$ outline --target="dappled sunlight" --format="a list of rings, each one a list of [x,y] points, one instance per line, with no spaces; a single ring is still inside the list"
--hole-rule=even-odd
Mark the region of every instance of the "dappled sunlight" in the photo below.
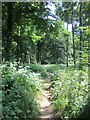
[[[0,74],[2,81],[0,81],[0,85],[1,87],[0,91],[0,95],[2,99],[0,99],[0,110],[2,107],[2,119],[19,120],[28,119],[35,120],[39,119],[40,120],[48,119],[57,120],[65,120],[82,119],[87,120],[90,116],[90,100],[89,96],[90,94],[90,82],[89,84],[90,76],[90,29],[89,31],[90,25],[90,2],[84,2],[80,1],[76,2],[64,2],[59,1],[55,2],[53,1],[41,2],[1,2],[2,10],[2,27],[0,24],[0,33],[2,33],[2,41],[0,41],[0,54],[2,61],[0,59],[0,68],[1,72]]]

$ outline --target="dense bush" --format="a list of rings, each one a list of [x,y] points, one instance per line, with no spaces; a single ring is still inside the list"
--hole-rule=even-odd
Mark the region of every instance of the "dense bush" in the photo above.
[[[66,65],[60,64],[62,65],[58,64],[59,65],[51,64],[53,65],[49,64],[45,65],[37,64],[30,64],[28,67],[28,69],[36,73],[39,73],[41,76],[42,77],[46,78],[52,74],[53,73],[57,71],[62,68],[63,70],[65,66]]]
[[[30,67],[29,68],[34,72],[41,72],[45,70],[45,69],[42,65],[36,64],[30,64]]]
[[[45,78],[49,77],[48,76],[47,68],[43,65],[37,64],[30,64],[30,66],[28,68],[34,72],[37,73],[39,73],[41,77]]]
[[[3,118],[8,119],[6,118],[11,119],[16,118],[18,120],[24,118],[28,118],[37,117],[39,114],[38,106],[36,101],[37,101],[36,95],[41,91],[42,91],[42,86],[39,81],[36,75],[34,74],[36,73],[32,73],[28,70],[24,68],[22,68],[17,71],[15,67],[13,66],[2,65],[2,98],[3,102],[2,100],[3,109],[2,107]]]
[[[56,117],[60,117],[62,120],[65,119],[75,118],[82,112],[86,105],[87,104],[89,91],[88,90],[88,76],[87,71],[72,70],[68,69],[69,70],[60,70],[59,72],[55,73],[54,74],[52,77],[52,89],[51,87],[52,98],[51,98],[55,111],[57,111]]]
[[[47,67],[47,72],[51,73],[55,73],[54,72],[59,70],[60,68],[60,66],[58,65],[52,65]]]

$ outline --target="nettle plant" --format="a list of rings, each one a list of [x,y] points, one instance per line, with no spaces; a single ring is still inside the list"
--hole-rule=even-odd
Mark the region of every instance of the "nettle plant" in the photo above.
[[[86,72],[77,70],[62,70],[55,74],[54,75],[52,78],[52,87],[51,89],[52,97],[51,99],[54,107],[57,112],[56,116],[58,117],[65,118],[74,118],[78,116],[83,110],[83,109],[87,103],[88,101],[88,96],[89,92],[88,87],[88,74]]]
[[[10,118],[8,119],[15,118],[19,119],[22,118],[28,118],[37,117],[39,115],[39,111],[37,101],[36,103],[37,99],[36,97],[37,93],[38,93],[42,91],[42,86],[39,81],[37,75],[36,77],[35,73],[32,73],[28,70],[22,67],[17,71],[15,66],[14,65],[10,66],[6,65],[2,65],[2,103],[3,107],[2,108],[3,118]]]

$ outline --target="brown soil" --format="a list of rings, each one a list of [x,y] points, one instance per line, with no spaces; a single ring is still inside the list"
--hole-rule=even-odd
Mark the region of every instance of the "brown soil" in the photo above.
[[[53,112],[53,111],[50,100],[51,95],[50,92],[50,82],[45,82],[44,84],[45,88],[41,96],[40,97],[39,103],[40,105],[40,110],[41,114],[40,119],[43,120],[43,118],[48,118],[46,119],[50,118],[50,119],[54,117]]]

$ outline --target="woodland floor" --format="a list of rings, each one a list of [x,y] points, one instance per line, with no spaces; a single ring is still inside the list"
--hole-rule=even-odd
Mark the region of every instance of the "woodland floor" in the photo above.
[[[50,93],[50,89],[51,83],[50,85],[50,80],[46,81],[44,83],[44,89],[41,95],[40,96],[39,105],[40,103],[40,110],[41,114],[40,119],[43,120],[43,118],[48,118],[46,119],[51,118],[49,119],[53,118],[51,119],[53,120],[54,117],[53,110],[50,100],[51,94]]]

